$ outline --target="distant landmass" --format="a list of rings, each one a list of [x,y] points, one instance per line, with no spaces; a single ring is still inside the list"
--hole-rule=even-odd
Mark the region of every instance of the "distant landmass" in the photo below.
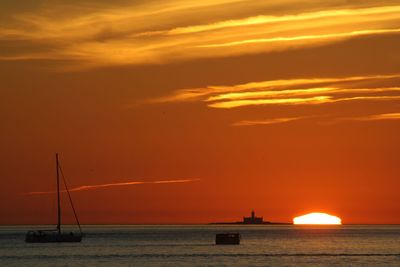
[[[243,221],[233,222],[215,222],[210,224],[232,224],[255,225],[271,224],[280,225],[289,225],[293,223],[275,222],[265,221],[264,222],[263,217],[257,217],[254,210],[252,210],[251,215],[250,217],[243,217]]]

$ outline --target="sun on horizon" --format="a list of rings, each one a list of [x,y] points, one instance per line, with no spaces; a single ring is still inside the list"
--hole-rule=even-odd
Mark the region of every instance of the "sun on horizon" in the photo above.
[[[308,214],[296,217],[293,220],[293,224],[298,225],[341,225],[343,221],[339,217],[327,214],[327,213],[314,212]]]

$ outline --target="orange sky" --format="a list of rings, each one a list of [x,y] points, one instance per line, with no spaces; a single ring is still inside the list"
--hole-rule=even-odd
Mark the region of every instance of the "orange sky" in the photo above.
[[[285,0],[275,1],[233,0],[188,1],[178,0],[158,1],[42,0],[27,2],[5,0],[0,3],[0,224],[55,223],[55,195],[28,193],[53,191],[55,187],[54,152],[60,153],[63,170],[71,188],[105,185],[71,193],[82,223],[202,223],[239,220],[253,209],[269,221],[291,221],[293,217],[314,211],[327,212],[341,217],[344,223],[400,223],[400,156],[400,6],[398,1]],[[72,222],[71,210],[66,205],[63,213],[65,222]]]

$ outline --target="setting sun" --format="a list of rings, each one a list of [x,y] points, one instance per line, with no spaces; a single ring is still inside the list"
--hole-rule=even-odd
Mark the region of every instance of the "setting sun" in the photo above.
[[[293,220],[293,224],[300,225],[342,225],[341,220],[339,217],[330,215],[325,213],[310,213],[302,216],[296,217]]]

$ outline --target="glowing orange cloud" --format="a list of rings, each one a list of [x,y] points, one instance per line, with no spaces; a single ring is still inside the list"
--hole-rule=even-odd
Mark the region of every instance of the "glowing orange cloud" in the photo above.
[[[25,60],[29,59],[74,60],[74,65],[69,68],[89,68],[112,65],[141,64],[160,64],[191,59],[223,57],[253,53],[261,53],[307,46],[315,46],[330,42],[335,42],[354,37],[399,33],[400,5],[388,6],[384,4],[374,7],[357,6],[352,4],[342,9],[328,9],[315,11],[315,7],[305,2],[302,9],[288,10],[286,14],[272,12],[265,14],[259,14],[260,9],[255,8],[246,1],[236,0],[194,1],[170,0],[172,1],[145,1],[140,4],[135,3],[105,8],[89,8],[85,5],[85,12],[80,12],[78,8],[70,8],[54,3],[46,5],[46,8],[13,14],[8,16],[0,29],[0,40],[29,42],[32,47],[42,47],[38,49],[19,49],[15,52],[0,51],[0,60]],[[260,7],[277,6],[273,1],[258,1]],[[187,25],[191,21],[203,21],[200,25]],[[234,46],[236,49],[217,49]],[[189,15],[194,17],[188,21]]]
[[[400,113],[385,113],[381,114],[377,114],[366,116],[351,117],[341,118],[336,119],[339,121],[371,121],[390,120],[400,120]]]
[[[262,15],[240,19],[221,21],[209,24],[186,26],[188,27],[180,27],[164,31],[157,31],[140,33],[139,35],[171,35],[195,33],[214,30],[236,27],[250,26],[254,25],[276,23],[289,22],[293,22],[305,20],[309,20],[333,17],[359,16],[362,15],[373,15],[400,12],[400,6],[384,6],[382,7],[378,7],[354,9],[331,10],[312,12],[298,14],[294,15],[272,16],[266,16]]]
[[[289,117],[287,118],[276,118],[261,120],[242,120],[231,125],[234,126],[246,126],[261,125],[265,125],[282,123],[294,121],[301,119],[305,117]]]
[[[385,96],[361,96],[338,98],[334,98],[331,96],[319,96],[303,98],[289,98],[267,99],[249,99],[218,102],[207,105],[210,107],[217,108],[234,108],[243,106],[262,105],[302,105],[309,104],[307,105],[319,104],[340,102],[347,101],[358,101],[362,100],[371,101],[400,100],[400,96]]]
[[[213,103],[208,105],[209,107],[218,108],[232,108],[244,106],[257,105],[266,105],[270,104],[275,105],[287,105],[310,104],[320,104],[329,102],[333,102],[332,101],[330,96],[314,96],[316,97],[300,98],[290,98],[268,99],[262,99],[244,100],[240,100],[220,102]]]
[[[250,39],[237,41],[224,43],[200,45],[196,47],[208,48],[227,47],[242,45],[247,44],[261,43],[282,42],[286,42],[308,40],[317,40],[337,38],[351,37],[369,35],[385,34],[394,33],[399,33],[400,29],[386,29],[364,30],[355,31],[336,33],[327,34],[305,35],[300,36],[280,37],[264,38],[254,39]]]
[[[307,78],[297,79],[275,80],[244,83],[245,84],[209,86],[204,88],[193,88],[177,90],[170,95],[164,96],[146,101],[150,103],[181,102],[203,100],[214,101],[228,99],[241,99],[245,94],[239,94],[239,92],[250,91],[245,93],[249,96],[249,98],[275,95],[276,96],[287,95],[296,93],[301,94],[312,92],[307,89],[273,90],[265,91],[265,89],[278,89],[301,86],[307,85],[320,84],[326,85],[327,84],[359,81],[380,80],[399,78],[400,74],[391,74],[389,75],[379,75],[359,76],[324,78]],[[318,89],[319,93],[329,91],[348,90],[356,90],[353,88],[341,88],[323,87]],[[396,91],[400,88],[381,88],[388,91],[391,90]],[[382,90],[378,88],[369,88],[365,90]],[[317,88],[309,88],[314,90],[315,94]]]
[[[400,91],[400,87],[378,88],[327,88],[313,88],[301,89],[279,90],[274,90],[249,92],[231,93],[223,94],[211,97],[207,99],[207,101],[226,100],[250,99],[254,99],[268,97],[278,97],[287,96],[291,97],[296,96],[313,95],[317,95],[321,93],[328,94],[326,93],[333,94],[358,93],[370,93],[391,92],[396,92]]]
[[[77,187],[68,190],[71,192],[90,190],[100,189],[104,188],[120,186],[142,185],[143,184],[164,184],[181,183],[185,183],[198,181],[201,179],[181,179],[177,180],[171,180],[149,181],[132,181],[128,182],[112,183],[105,184],[91,185],[85,185]],[[52,194],[57,192],[55,191],[40,191],[38,192],[29,192],[28,195],[33,195]],[[66,190],[62,190],[61,192],[66,192]]]
[[[372,115],[364,118],[367,120],[387,120],[400,119],[400,113],[387,113],[386,114],[382,114]]]

